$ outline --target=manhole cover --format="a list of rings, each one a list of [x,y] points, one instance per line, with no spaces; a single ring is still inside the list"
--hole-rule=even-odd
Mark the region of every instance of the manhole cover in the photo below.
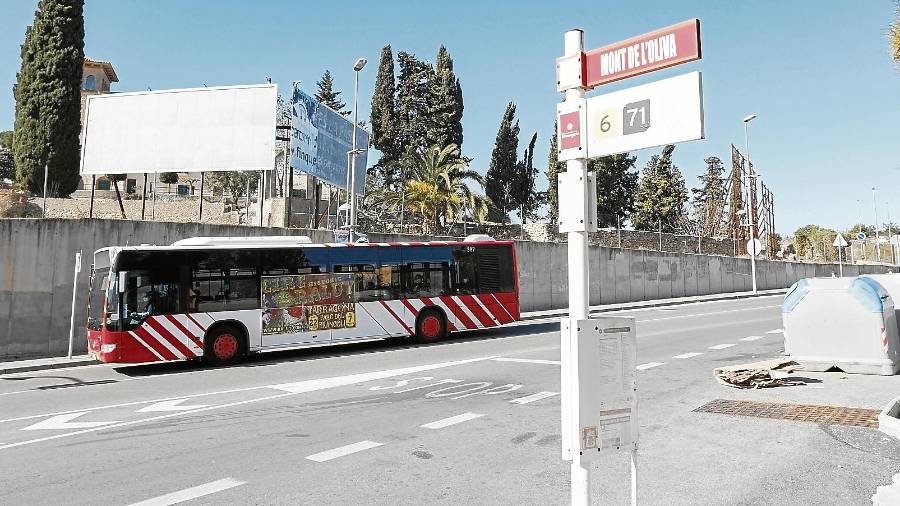
[[[829,425],[840,425],[873,428],[878,428],[878,410],[832,406],[766,402],[717,399],[693,410],[694,412],[711,413],[806,422]]]

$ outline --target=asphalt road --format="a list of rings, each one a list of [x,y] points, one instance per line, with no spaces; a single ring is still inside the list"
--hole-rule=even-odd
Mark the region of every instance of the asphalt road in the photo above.
[[[557,320],[524,322],[505,328],[466,334],[437,345],[416,346],[401,342],[366,343],[261,355],[239,366],[210,370],[191,363],[118,368],[93,366],[0,376],[0,504],[193,504],[567,504],[569,466],[560,459],[559,400],[559,340]],[[695,413],[694,409],[715,398],[785,400],[881,409],[891,388],[900,391],[898,379],[848,379],[820,374],[820,385],[763,391],[738,391],[715,383],[712,368],[779,356],[783,349],[778,296],[621,312],[638,318],[638,373],[640,436],[640,504],[869,504],[872,493],[900,469],[900,446],[871,429],[838,429],[806,423]],[[592,488],[596,504],[623,504],[628,490],[628,454],[616,455],[594,464]]]

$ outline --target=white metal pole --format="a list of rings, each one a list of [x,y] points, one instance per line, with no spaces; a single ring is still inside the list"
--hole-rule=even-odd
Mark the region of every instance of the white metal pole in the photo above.
[[[264,198],[263,194],[265,182],[265,171],[260,171],[260,177],[258,183],[258,198],[259,222],[259,226],[262,227],[263,225],[263,204]]]
[[[73,289],[71,309],[70,326],[67,359],[71,361],[73,354],[74,330],[75,316],[77,292],[77,285],[78,275],[81,269],[81,262],[82,252],[80,249],[75,256],[75,265],[73,279]]]
[[[48,165],[49,164],[45,163],[44,174],[43,187],[42,212],[41,217],[44,218],[46,209],[47,190],[48,182]]]
[[[349,190],[350,210],[350,222],[349,243],[355,242],[356,212],[356,196],[355,192],[356,180],[357,139],[358,109],[359,70],[355,70],[354,101],[353,122],[352,155],[350,167],[350,186]]]
[[[880,240],[878,218],[877,210],[876,191],[876,187],[872,187],[873,202],[875,222],[875,261],[881,261],[880,248]]]
[[[586,506],[590,504],[590,467],[581,462],[579,454],[580,445],[578,413],[579,409],[578,364],[578,353],[575,337],[577,333],[577,322],[589,318],[589,298],[588,239],[586,231],[568,232],[569,325],[570,333],[561,332],[561,349],[570,351],[562,360],[568,360],[568,366],[561,368],[567,376],[562,377],[561,393],[567,396],[568,413],[563,415],[563,423],[569,423],[569,430],[562,432],[570,437],[569,444],[572,450],[571,477],[571,505]],[[565,56],[579,55],[583,50],[583,33],[579,28],[565,32]],[[582,194],[587,195],[588,172],[586,159],[567,160],[567,171],[571,174],[578,174],[581,184],[585,186]],[[582,88],[575,88],[565,91],[565,101],[580,101],[586,96]],[[564,205],[581,206],[585,203],[569,199]]]
[[[843,275],[842,256],[842,247],[838,245],[838,250],[839,270],[839,275],[842,279]]]
[[[748,125],[750,121],[744,121],[745,145],[745,149],[747,153],[747,169],[745,176],[748,181],[747,189],[748,197],[746,202],[747,208],[748,223],[750,230],[750,239],[752,246],[750,249],[751,261],[752,289],[752,293],[757,294],[756,263],[756,249],[754,240],[756,235],[754,224],[752,194],[749,184],[753,184],[755,189],[756,180],[750,173],[752,169],[750,155]]]

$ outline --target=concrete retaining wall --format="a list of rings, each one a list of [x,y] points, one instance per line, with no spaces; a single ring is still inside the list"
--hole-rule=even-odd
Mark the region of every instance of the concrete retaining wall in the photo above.
[[[104,246],[132,244],[167,244],[191,236],[308,235],[315,242],[330,242],[334,235],[324,230],[292,230],[209,224],[145,222],[117,220],[19,219],[0,219],[0,359],[65,355],[67,349],[75,251],[84,251],[85,267],[78,277],[75,319],[76,330],[75,353],[85,353],[84,331],[90,265],[92,252]],[[591,273],[591,304],[600,304],[749,290],[751,285],[749,259],[592,247],[590,251]],[[517,247],[522,311],[532,311],[566,307],[568,290],[566,244],[519,241]],[[830,276],[837,266],[780,262],[759,261],[757,267],[759,289],[784,288],[803,277]],[[844,266],[845,275],[887,271],[879,266]],[[408,236],[369,234],[371,241],[422,240]]]

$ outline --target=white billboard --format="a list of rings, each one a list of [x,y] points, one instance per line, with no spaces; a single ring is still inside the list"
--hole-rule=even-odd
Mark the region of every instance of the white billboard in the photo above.
[[[97,95],[87,97],[82,138],[81,174],[95,174],[261,170],[268,170],[274,167],[277,87],[273,84],[183,89]]]
[[[568,101],[558,105],[558,118],[560,159],[593,158],[663,145],[695,140],[704,138],[704,122],[701,72],[693,72],[687,74],[589,98],[581,102]]]

